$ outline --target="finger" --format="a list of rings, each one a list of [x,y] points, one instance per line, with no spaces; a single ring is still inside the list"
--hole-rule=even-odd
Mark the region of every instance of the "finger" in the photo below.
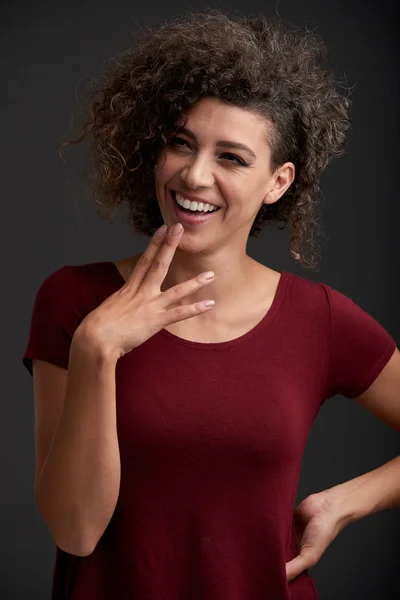
[[[181,239],[183,233],[183,229],[176,234],[173,228],[172,228],[165,237],[159,252],[153,259],[146,272],[143,283],[150,286],[155,287],[159,290],[166,276],[177,247]]]
[[[126,282],[129,287],[139,287],[151,265],[159,252],[164,242],[167,232],[167,226],[163,225],[157,230],[145,251],[142,253],[130,275]]]
[[[301,573],[312,566],[313,566],[310,561],[306,556],[298,555],[293,559],[286,564],[286,574],[289,582],[296,577]]]
[[[164,327],[167,325],[187,319],[207,311],[212,308],[215,303],[214,300],[207,300],[199,302],[188,305],[182,305],[165,311],[163,319],[164,322],[162,326]]]
[[[168,308],[184,298],[191,295],[199,289],[214,280],[215,276],[214,271],[209,271],[203,273],[196,277],[182,283],[176,285],[165,291],[162,295],[162,305],[164,309],[168,309]]]

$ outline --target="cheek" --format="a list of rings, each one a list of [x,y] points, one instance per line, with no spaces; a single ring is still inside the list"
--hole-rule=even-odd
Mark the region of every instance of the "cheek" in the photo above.
[[[174,160],[166,154],[164,153],[157,162],[157,165],[154,171],[156,185],[164,185],[173,178],[177,171],[178,170]]]
[[[225,185],[221,186],[222,194],[224,196],[231,211],[234,211],[238,213],[243,213],[247,211],[249,206],[249,202],[252,195],[251,189],[244,182],[232,181],[229,182],[225,180]]]
[[[264,197],[264,189],[259,185],[255,185],[253,181],[247,180],[231,186],[226,186],[223,193],[226,199],[230,214],[235,215],[242,219],[253,218],[261,208]]]

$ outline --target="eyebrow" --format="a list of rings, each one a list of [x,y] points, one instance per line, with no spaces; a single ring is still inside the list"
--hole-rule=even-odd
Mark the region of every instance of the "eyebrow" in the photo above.
[[[244,144],[227,140],[219,140],[216,144],[217,147],[228,147],[234,149],[242,150],[248,153],[255,159],[257,158],[255,154],[249,147]],[[189,129],[185,127],[180,127],[177,131],[177,133],[183,133],[195,141],[196,137],[195,134]]]

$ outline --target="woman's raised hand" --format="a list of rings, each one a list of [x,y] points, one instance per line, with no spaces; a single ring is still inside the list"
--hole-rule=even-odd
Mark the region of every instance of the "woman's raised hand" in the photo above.
[[[78,328],[91,343],[108,355],[118,359],[147,340],[167,325],[190,318],[208,310],[212,305],[206,306],[205,301],[169,308],[182,299],[192,294],[213,280],[214,276],[213,272],[208,280],[205,273],[175,286],[164,292],[160,290],[182,235],[183,229],[174,235],[174,228],[168,232],[164,225],[155,234],[146,250],[140,257],[126,283],[85,317]]]

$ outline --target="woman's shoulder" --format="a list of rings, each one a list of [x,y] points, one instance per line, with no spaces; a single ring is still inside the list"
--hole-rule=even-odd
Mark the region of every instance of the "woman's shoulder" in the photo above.
[[[81,305],[82,303],[91,305],[95,305],[102,301],[109,295],[114,292],[123,285],[124,281],[122,276],[116,264],[112,261],[97,261],[78,264],[66,264],[48,273],[42,280],[39,287],[38,294],[56,302],[70,305],[75,304]]]
[[[325,322],[329,316],[330,307],[329,302],[329,297],[326,284],[321,281],[309,279],[301,275],[287,271],[286,273],[286,301],[292,314],[296,314],[303,320],[309,320],[315,323]]]
[[[126,281],[128,280],[137,262],[142,255],[141,253],[122,259],[115,261],[113,264],[122,278]]]
[[[118,261],[106,260],[82,263],[80,264],[66,264],[49,273],[44,280],[50,280],[55,282],[72,281],[83,286],[95,283],[106,283],[110,280],[114,281],[121,277],[123,272],[126,268],[128,259],[123,259]]]

